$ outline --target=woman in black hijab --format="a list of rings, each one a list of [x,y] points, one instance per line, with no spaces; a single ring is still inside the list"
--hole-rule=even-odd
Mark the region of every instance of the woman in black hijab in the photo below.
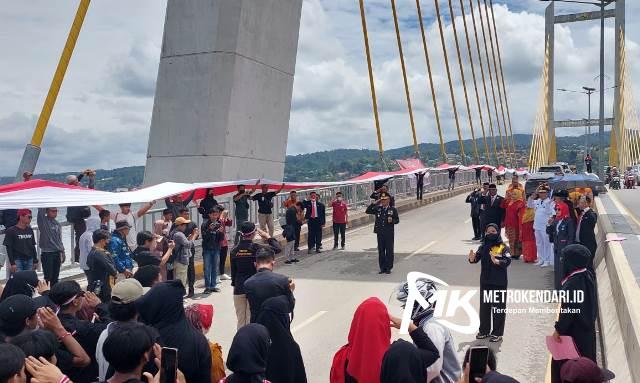
[[[586,268],[591,260],[591,253],[585,246],[578,244],[572,244],[564,248],[562,252],[563,266],[563,278],[561,282],[561,289],[566,292],[568,299],[575,300],[575,292],[582,291],[584,298],[582,302],[561,302],[561,309],[553,336],[556,340],[560,340],[560,336],[571,336],[580,355],[588,358],[597,363],[596,358],[596,337],[595,324],[597,313],[597,296],[595,275]],[[560,382],[559,373],[563,361],[552,361],[552,382]]]
[[[142,322],[157,329],[160,335],[160,343],[164,346],[178,349],[178,367],[185,376],[187,383],[211,383],[211,354],[207,339],[188,322],[185,315],[183,304],[184,287],[179,280],[175,280],[156,284],[144,295],[136,301],[136,308]]]
[[[36,272],[32,270],[27,271],[19,271],[12,274],[9,280],[8,280],[0,297],[0,301],[2,301],[10,296],[17,295],[26,295],[32,298],[37,289],[38,283],[38,278]]]
[[[508,282],[507,269],[511,262],[510,248],[503,243],[500,233],[500,227],[495,224],[486,225],[484,239],[477,251],[471,250],[469,254],[469,263],[476,263],[481,262],[480,285],[480,326],[476,339],[483,339],[491,337],[490,342],[501,342],[506,318],[506,302],[503,294],[493,294],[492,291],[499,291],[506,290]],[[496,299],[485,303],[485,291]]]
[[[231,346],[229,352],[226,365],[233,373],[224,380],[225,383],[267,383],[266,376],[267,363],[270,345],[270,339],[268,329],[261,324],[253,323],[240,328],[235,335]]]
[[[394,342],[385,353],[382,362],[381,374],[380,379],[380,383],[424,383],[427,379],[427,368],[419,351],[412,343],[400,339]]]
[[[257,318],[257,323],[264,325],[269,332],[271,340],[271,345],[269,355],[267,362],[266,378],[275,383],[306,383],[307,381],[304,363],[302,357],[299,346],[294,339],[290,329],[290,305],[286,296],[279,296],[270,298],[263,302],[260,313]]]

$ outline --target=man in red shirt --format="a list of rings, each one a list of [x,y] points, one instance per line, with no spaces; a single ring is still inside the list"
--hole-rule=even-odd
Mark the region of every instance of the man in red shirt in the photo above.
[[[333,249],[338,249],[338,236],[340,233],[341,241],[341,249],[344,250],[345,248],[345,236],[346,226],[348,223],[348,206],[343,199],[342,194],[339,190],[336,194],[336,198],[331,203],[333,210],[332,217],[333,215],[333,224],[334,244]]]

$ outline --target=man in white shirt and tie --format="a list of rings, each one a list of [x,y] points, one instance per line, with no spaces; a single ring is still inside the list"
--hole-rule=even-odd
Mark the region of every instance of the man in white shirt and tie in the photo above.
[[[303,207],[305,210],[305,217],[308,227],[308,253],[310,254],[315,249],[316,254],[321,252],[322,232],[326,222],[325,211],[325,207],[323,203],[319,201],[317,193],[313,190],[309,195],[309,199],[303,201]]]

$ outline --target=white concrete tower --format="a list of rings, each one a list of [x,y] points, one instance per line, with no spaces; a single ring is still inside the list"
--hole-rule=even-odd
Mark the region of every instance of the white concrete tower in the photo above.
[[[279,179],[283,177],[298,40],[302,0],[168,0],[162,49],[151,124],[144,181],[145,185],[166,181],[186,182],[243,179],[258,177]]]

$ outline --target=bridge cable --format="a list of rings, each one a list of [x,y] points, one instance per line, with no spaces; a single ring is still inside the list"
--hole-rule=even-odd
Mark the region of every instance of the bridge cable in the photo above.
[[[463,164],[466,165],[466,159],[460,126],[457,110],[454,91],[451,74],[444,36],[443,28],[443,24],[441,18],[439,4],[439,0],[434,0],[437,21],[438,21],[440,36],[445,64],[447,74],[450,93],[453,111],[457,130],[458,140],[460,148],[460,152]]]
[[[500,139],[500,143],[503,156],[503,160],[506,166],[507,160],[502,131],[497,105],[497,99],[495,93],[495,88],[493,80],[493,75],[491,67],[491,62],[489,54],[489,45],[486,38],[484,20],[482,12],[482,8],[480,0],[476,0],[478,5],[480,21],[484,44],[486,58],[491,88],[495,114],[497,127],[498,127],[498,132]],[[489,23],[488,17],[486,22]]]
[[[364,0],[359,0],[362,26],[368,70],[374,118],[377,136],[379,155],[383,166],[386,167],[384,157],[383,141],[381,133],[378,110],[374,79],[371,56],[369,43],[364,4]]]
[[[403,52],[399,26],[396,9],[395,0],[391,0],[392,10],[395,28],[400,59],[401,65],[404,84],[405,92],[409,115],[413,138],[414,148],[414,154],[415,158],[420,158],[419,147],[417,141],[416,129],[415,127],[413,113],[407,76]]]
[[[431,92],[436,123],[438,134],[439,136],[440,152],[443,162],[447,163],[446,151],[443,139],[440,119],[434,83],[432,73],[431,63],[429,55],[428,50],[421,9],[420,0],[416,0],[416,4],[424,51]]]
[[[473,3],[473,0],[469,0],[470,9],[470,13],[472,17],[472,22],[473,26],[476,45],[477,53],[479,61],[479,65],[481,72],[482,81],[484,93],[484,97],[486,106],[492,143],[493,152],[495,163],[498,164],[499,160],[495,136],[493,127],[493,123],[491,113],[489,102],[489,98],[486,84],[486,80],[481,52],[480,47],[480,41],[477,29],[476,21]]]
[[[501,78],[502,88],[504,96],[504,100],[506,108],[508,124],[509,128],[509,134],[511,138],[512,152],[514,157],[516,155],[516,168],[518,164],[517,160],[515,138],[514,138],[510,114],[509,101],[507,95],[506,87],[504,77],[504,73],[501,54],[500,46],[497,29],[495,21],[495,16],[493,4],[493,0],[489,0],[490,2],[491,15],[492,17],[493,28],[495,35],[495,41],[498,57]]]
[[[467,48],[470,64],[474,88],[476,98],[477,108],[479,113],[480,121],[482,132],[483,141],[485,152],[485,157],[486,161],[490,161],[490,154],[485,132],[484,120],[480,100],[475,69],[469,36],[464,5],[463,0],[459,0],[460,4],[463,21],[466,40]]]
[[[471,109],[469,101],[467,89],[463,63],[458,38],[457,30],[455,22],[455,15],[454,10],[452,4],[452,0],[448,0],[451,22],[454,34],[454,38],[462,83],[464,92],[465,102],[467,110],[470,127],[475,158],[476,164],[480,163],[479,155],[476,140],[474,129]]]

